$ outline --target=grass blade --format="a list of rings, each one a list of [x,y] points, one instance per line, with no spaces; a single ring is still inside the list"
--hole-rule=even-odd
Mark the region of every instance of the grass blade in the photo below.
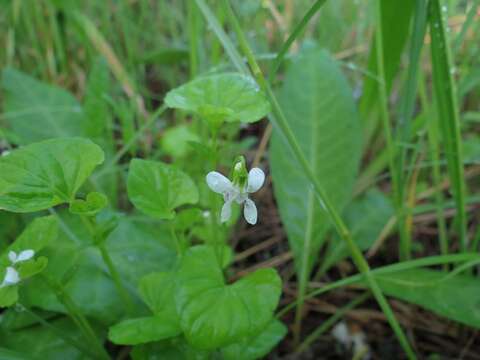
[[[354,262],[368,285],[399,341],[406,354],[409,359],[415,359],[416,357],[400,325],[372,273],[368,264],[360,250],[354,241],[349,230],[344,223],[335,207],[316,178],[297,140],[293,134],[280,106],[273,92],[265,78],[259,66],[247,41],[236,16],[233,11],[228,0],[222,0],[226,7],[228,17],[237,35],[241,49],[245,53],[253,75],[261,88],[264,90],[271,104],[273,116],[270,119],[286,139],[293,153],[312,185],[316,195],[321,204],[325,209],[338,233],[346,243]]]
[[[282,46],[276,57],[273,62],[272,66],[270,70],[269,79],[269,83],[273,83],[272,82],[284,58],[290,47],[293,43],[300,35],[303,31],[313,16],[319,11],[321,7],[325,4],[326,0],[317,0],[307,12],[303,17],[301,21],[297,24],[295,28],[291,34]]]
[[[436,102],[437,111],[443,143],[444,143],[449,175],[453,189],[453,194],[456,204],[458,233],[460,241],[460,247],[463,251],[467,250],[468,243],[467,238],[467,216],[465,206],[465,196],[466,186],[464,180],[464,173],[462,155],[462,146],[459,113],[457,102],[456,90],[453,78],[454,68],[452,60],[448,41],[444,16],[447,7],[439,0],[430,0],[430,20],[431,50],[433,77],[433,84]]]

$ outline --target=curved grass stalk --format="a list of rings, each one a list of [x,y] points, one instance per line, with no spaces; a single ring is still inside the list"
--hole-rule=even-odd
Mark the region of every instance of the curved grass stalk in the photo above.
[[[473,253],[464,253],[460,254],[434,256],[413,260],[398,263],[371,270],[372,276],[408,270],[416,268],[439,265],[469,262],[471,267],[480,261],[480,255]],[[326,285],[305,295],[305,300],[306,300],[341,287],[352,285],[362,281],[364,279],[362,274],[357,274]],[[296,300],[286,306],[277,313],[276,317],[280,318],[297,306],[299,300]],[[461,267],[462,271],[466,268]]]
[[[373,294],[409,359],[415,359],[416,357],[406,337],[391,308],[383,294],[371,272],[370,267],[353,239],[349,230],[341,218],[334,206],[329,199],[323,188],[316,178],[314,173],[300,147],[298,141],[293,134],[280,106],[273,92],[263,74],[259,66],[247,41],[236,16],[233,11],[228,0],[223,0],[226,9],[227,15],[236,33],[241,48],[247,59],[253,75],[260,87],[265,93],[271,105],[273,115],[269,118],[286,139],[293,153],[312,185],[316,195],[321,204],[325,209],[340,236],[346,243],[355,264],[370,288]],[[200,8],[207,6],[203,0],[196,0]],[[219,38],[223,45],[226,40],[231,45],[228,38],[223,38],[223,40]]]
[[[269,83],[271,84],[282,62],[290,47],[294,42],[301,34],[311,19],[320,9],[326,2],[328,0],[317,0],[311,7],[303,17],[301,21],[296,25],[292,33],[287,39],[282,46],[280,50],[275,58],[269,73]]]

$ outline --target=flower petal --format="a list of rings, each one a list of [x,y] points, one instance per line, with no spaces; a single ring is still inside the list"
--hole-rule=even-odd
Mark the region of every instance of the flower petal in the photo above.
[[[265,175],[263,171],[259,168],[253,168],[249,171],[248,178],[247,192],[252,193],[257,191],[263,186],[265,179]]]
[[[12,264],[16,263],[17,259],[17,253],[16,255],[15,251],[9,251],[8,256],[9,259]]]
[[[26,261],[34,257],[35,253],[34,250],[29,249],[21,252],[20,253],[17,258],[16,262]]]
[[[230,191],[234,188],[230,180],[220,173],[219,172],[211,171],[213,172],[209,172],[206,176],[206,181],[210,189],[215,192],[223,194],[226,192]]]
[[[257,223],[257,209],[255,204],[251,199],[247,199],[245,200],[244,211],[244,215],[245,219],[249,224],[254,225]]]
[[[2,286],[6,286],[13,285],[17,284],[20,280],[20,278],[18,272],[12,267],[7,267],[5,277],[3,281]]]
[[[222,223],[226,222],[230,219],[232,211],[231,210],[232,201],[226,201],[223,206],[221,212],[221,221]]]

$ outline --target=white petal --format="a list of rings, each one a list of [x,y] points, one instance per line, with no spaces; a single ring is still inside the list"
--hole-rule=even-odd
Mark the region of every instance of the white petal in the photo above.
[[[18,255],[17,262],[25,261],[30,259],[34,257],[35,253],[34,250],[29,249],[23,251]]]
[[[228,201],[224,203],[224,204],[221,211],[221,221],[222,223],[226,222],[230,219],[231,215],[231,209],[232,201]]]
[[[263,171],[259,168],[253,168],[249,171],[248,178],[247,192],[252,193],[257,191],[261,188],[264,183],[265,179],[265,175]]]
[[[16,263],[17,259],[17,253],[16,255],[15,251],[9,251],[8,256],[9,259],[12,264]]]
[[[17,284],[20,280],[20,278],[18,272],[12,267],[7,267],[5,277],[3,281],[2,286],[7,286]]]
[[[256,224],[257,220],[257,209],[255,203],[251,200],[246,198],[244,208],[244,215],[245,219],[249,224],[254,225]]]
[[[208,173],[206,177],[206,181],[210,189],[215,192],[223,194],[224,193],[233,189],[233,186],[230,180],[223,175],[218,172],[213,171]]]

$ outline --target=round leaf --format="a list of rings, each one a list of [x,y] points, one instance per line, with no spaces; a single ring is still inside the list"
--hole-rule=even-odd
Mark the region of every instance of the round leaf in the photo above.
[[[174,166],[159,162],[137,159],[133,159],[130,164],[127,183],[128,196],[136,208],[148,215],[161,219],[171,219],[175,216],[174,209],[185,204],[193,204],[198,202],[198,191],[196,186],[189,176]]]
[[[270,111],[270,106],[265,96],[259,89],[252,78],[238,73],[227,73],[202,77],[194,80],[169,92],[165,99],[166,104],[172,108],[176,108],[199,114],[202,117],[209,121],[239,121],[245,123],[255,122],[267,115]]]
[[[102,163],[105,157],[102,149],[89,140],[80,138],[59,138],[44,141],[25,146],[13,151],[9,154],[0,158],[0,209],[22,213],[43,210],[62,203],[71,202],[79,188],[90,175],[96,166]]]
[[[176,293],[177,312],[180,316],[182,330],[188,342],[193,346],[200,349],[215,349],[239,341],[244,337],[259,331],[269,322],[278,303],[281,290],[281,280],[274,269],[261,269],[230,285],[224,283],[222,271],[218,265],[216,255],[213,249],[209,247],[201,246],[189,249],[182,260],[178,275],[178,287]]]
[[[71,202],[69,209],[71,213],[79,215],[94,216],[104,208],[108,205],[108,199],[103,193],[93,192],[88,194],[85,200],[81,199],[76,199]]]
[[[111,327],[109,331],[109,338],[114,344],[135,345],[165,339],[172,337],[177,336],[181,333],[178,323],[175,317],[168,313],[162,313],[164,314],[148,317],[129,319],[121,322]]]

